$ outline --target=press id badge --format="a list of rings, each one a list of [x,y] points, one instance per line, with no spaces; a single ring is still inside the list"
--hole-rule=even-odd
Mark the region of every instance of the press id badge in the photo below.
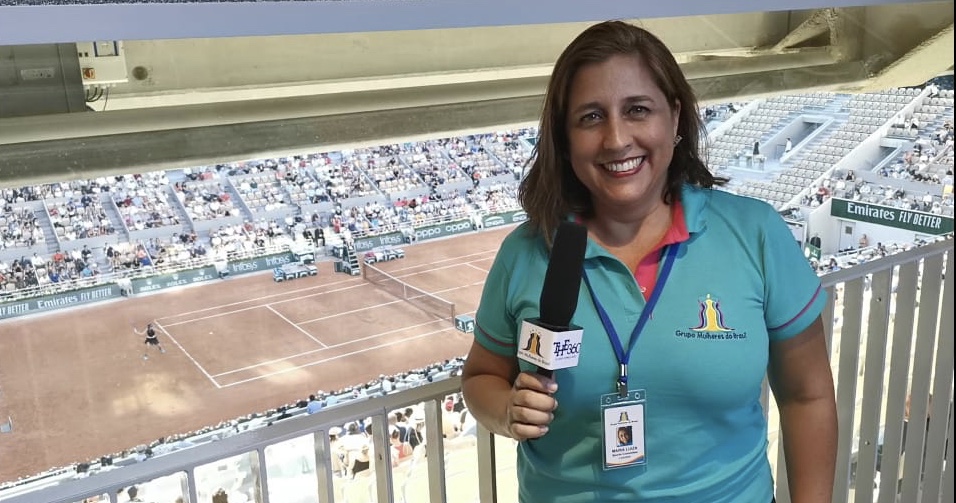
[[[633,390],[628,392],[623,396],[618,393],[605,394],[601,396],[601,404],[603,423],[604,470],[646,465],[645,436],[645,412],[646,400],[645,390]]]

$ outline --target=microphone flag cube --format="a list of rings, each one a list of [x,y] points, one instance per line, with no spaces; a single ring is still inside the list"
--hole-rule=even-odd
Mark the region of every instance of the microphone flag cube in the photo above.
[[[523,320],[518,343],[518,358],[541,368],[552,370],[562,369],[577,366],[583,334],[583,329],[577,326],[563,327],[554,327],[562,330],[553,330],[544,327],[538,318]]]

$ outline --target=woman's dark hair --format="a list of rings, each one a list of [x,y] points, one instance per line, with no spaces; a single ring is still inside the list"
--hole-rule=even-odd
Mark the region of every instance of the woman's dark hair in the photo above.
[[[724,184],[726,179],[714,177],[701,158],[699,143],[704,126],[694,93],[673,56],[662,41],[645,29],[620,21],[607,21],[589,27],[571,42],[559,57],[555,65],[547,88],[537,141],[530,162],[531,168],[519,187],[519,199],[535,229],[542,234],[548,243],[561,220],[571,212],[587,217],[594,213],[590,193],[574,174],[570,165],[567,119],[570,88],[576,74],[584,66],[603,62],[617,55],[638,55],[650,72],[656,84],[672,107],[679,104],[678,135],[682,138],[675,147],[674,156],[668,169],[666,185],[662,197],[666,204],[679,199],[682,185],[686,183],[707,187]]]

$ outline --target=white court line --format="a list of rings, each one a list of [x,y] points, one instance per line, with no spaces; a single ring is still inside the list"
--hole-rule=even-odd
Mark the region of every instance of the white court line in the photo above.
[[[356,339],[351,339],[345,342],[329,346],[326,349],[331,349],[352,344],[359,342],[410,329],[441,322],[447,322],[447,319],[439,319],[404,327],[390,330]],[[324,349],[315,349],[296,354],[291,356],[279,358],[251,365],[245,367],[216,374],[214,377],[219,377],[238,372],[254,369],[261,366],[285,361],[291,359],[312,354],[326,350]]]
[[[364,349],[335,356],[311,362],[310,363],[261,375],[227,384],[222,385],[224,388],[275,376],[283,374],[335,360],[372,350],[405,343],[412,340],[456,329],[453,327],[446,327],[446,328],[428,332],[400,340],[364,348]]]
[[[391,272],[398,272],[406,270],[419,268],[450,261],[458,261],[461,259],[478,255],[482,255],[490,253],[495,253],[499,250],[497,248],[495,249],[482,251],[459,256],[453,257],[448,258],[424,264],[414,265],[396,269]]]
[[[266,306],[278,305],[283,303],[299,301],[307,298],[334,293],[370,285],[370,283],[362,281],[362,283],[325,291],[309,294],[265,304],[261,304],[202,317],[195,318],[168,324],[170,327],[223,316],[242,312]],[[455,267],[463,264],[461,263],[450,265],[402,275],[395,276],[396,278],[401,279],[424,273]],[[170,318],[180,317],[184,315],[175,315],[165,317]],[[219,307],[224,307],[230,305],[240,304],[238,303],[232,303]],[[310,320],[299,323],[308,323],[315,320]],[[251,299],[244,304],[258,299]],[[414,266],[406,269],[414,268],[418,266]],[[275,295],[265,296],[272,297]]]
[[[235,305],[246,304],[256,301],[265,300],[274,297],[285,296],[290,294],[322,288],[350,282],[357,282],[362,280],[358,278],[350,278],[321,285],[293,290],[289,290],[283,293],[271,294],[263,296],[250,298],[245,300],[224,304],[212,307],[165,316],[159,319],[175,318],[188,315],[218,309]]]
[[[473,268],[483,272],[486,273],[490,272],[486,269],[478,267],[469,262],[464,264],[466,265]]]
[[[391,301],[364,307],[348,311],[340,312],[334,314],[328,315],[313,319],[299,322],[300,325],[316,322],[351,314],[354,314],[362,311],[369,310],[390,305],[404,302],[405,298],[399,300]],[[457,287],[453,287],[429,293],[436,294],[443,293],[482,284],[485,282],[481,281],[471,284]],[[416,295],[411,298],[414,299],[425,297],[425,295]]]
[[[329,319],[341,316],[353,314],[363,311],[404,302],[404,300],[396,300],[365,307],[336,313],[309,320],[306,320],[299,323],[301,325]]]
[[[302,328],[277,311],[269,305],[264,306],[295,328],[323,347],[323,348],[327,348],[327,345],[316,338],[311,334],[307,331]]]
[[[191,319],[169,324],[168,326],[175,326],[233,314],[281,303],[287,301],[280,301],[280,302],[261,304],[239,309]],[[344,291],[370,285],[366,281],[358,284],[317,293],[305,295],[288,300],[290,301],[296,301],[311,297]]]
[[[311,297],[341,291],[359,286],[363,286],[375,283],[363,282],[362,284],[349,287],[345,287],[338,289],[325,292],[319,292],[314,294],[310,294],[294,298],[281,300],[269,303],[268,305],[276,305],[289,302],[294,302]],[[454,264],[430,269],[423,271],[415,272],[402,275],[396,275],[389,273],[387,273],[396,278],[401,279],[433,271],[437,271],[460,266],[462,263]]]
[[[413,272],[405,274],[392,274],[397,271],[388,272],[390,271],[383,271],[396,278],[401,279],[407,278],[418,275],[425,274],[431,272],[458,267],[464,265],[468,265],[468,263],[463,262],[439,267],[435,267],[421,271]],[[401,270],[407,270],[407,268]],[[285,300],[280,302],[286,302]]]
[[[198,362],[170,333],[165,327],[156,320],[154,320],[155,325],[166,334],[166,337],[170,339],[200,371],[204,375],[210,380],[217,389],[221,389],[222,387]]]
[[[256,297],[240,301],[202,309],[177,314],[164,317],[159,319],[174,318],[196,313],[209,311],[235,305],[246,304],[257,301],[322,288],[335,285],[359,281],[363,283],[342,288],[317,293],[282,301],[277,303],[285,302],[291,300],[300,300],[308,297],[331,293],[370,284],[358,278],[350,278],[348,279],[327,284],[279,293]],[[405,267],[390,271],[390,274],[433,265],[439,263],[459,260],[464,258],[497,253],[497,249],[492,249],[440,260],[427,264],[423,264]],[[330,346],[326,346],[326,349],[333,348],[378,337],[392,333],[414,328],[446,320],[434,320],[432,321],[388,331]],[[160,325],[157,320],[157,324],[196,366],[218,388],[225,387],[217,382],[182,346],[169,334],[168,330]],[[288,357],[274,360],[218,374],[215,376],[217,377],[255,368],[260,366],[283,361],[293,358],[314,353],[325,349],[317,349],[301,353]],[[254,309],[259,307],[268,306],[268,304],[251,307],[220,314],[174,323],[168,326],[178,325],[238,312]],[[400,276],[400,278],[435,270],[436,269],[432,268],[427,270]],[[469,262],[461,262],[447,267],[453,267],[459,265],[469,265]],[[257,378],[230,384],[225,386],[231,386],[256,379]],[[366,350],[359,350],[348,354],[358,354]],[[479,282],[471,284],[474,285],[480,284],[484,282]],[[422,336],[422,335],[411,337],[414,339]],[[260,377],[266,377],[272,374],[267,374]],[[437,331],[440,332],[448,329]]]
[[[365,282],[360,278],[349,278],[343,280],[316,286],[287,291],[282,293],[272,294],[262,296],[202,309],[180,313],[159,318],[160,319],[174,318],[207,311],[218,309],[235,305],[246,304],[271,298],[285,296],[291,294],[313,290],[330,286],[353,282]],[[491,253],[497,252],[497,249],[477,252],[460,256],[448,258],[425,264],[415,265],[397,269],[390,273],[430,266],[430,265]],[[167,326],[173,326],[186,322],[178,322]],[[339,288],[331,291],[341,291]],[[305,297],[298,297],[294,300],[300,299]]]
[[[394,329],[370,335],[364,337],[351,339],[347,341],[329,346],[324,349],[317,349],[301,352],[297,354],[285,357],[279,358],[216,374],[215,378],[230,374],[257,368],[261,366],[268,365],[319,352],[328,349],[332,349],[367,340],[372,339],[398,332],[446,321],[446,319],[437,319],[408,326]],[[483,281],[474,283],[461,288],[483,284]],[[466,313],[458,313],[463,314],[475,313],[471,311]]]

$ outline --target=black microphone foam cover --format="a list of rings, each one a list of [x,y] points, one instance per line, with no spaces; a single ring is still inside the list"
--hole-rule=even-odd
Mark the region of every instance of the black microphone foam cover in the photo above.
[[[543,324],[559,329],[569,325],[577,306],[582,276],[585,251],[587,243],[587,227],[566,220],[560,224],[556,233],[551,251],[549,263],[544,280],[540,300],[540,320]]]

